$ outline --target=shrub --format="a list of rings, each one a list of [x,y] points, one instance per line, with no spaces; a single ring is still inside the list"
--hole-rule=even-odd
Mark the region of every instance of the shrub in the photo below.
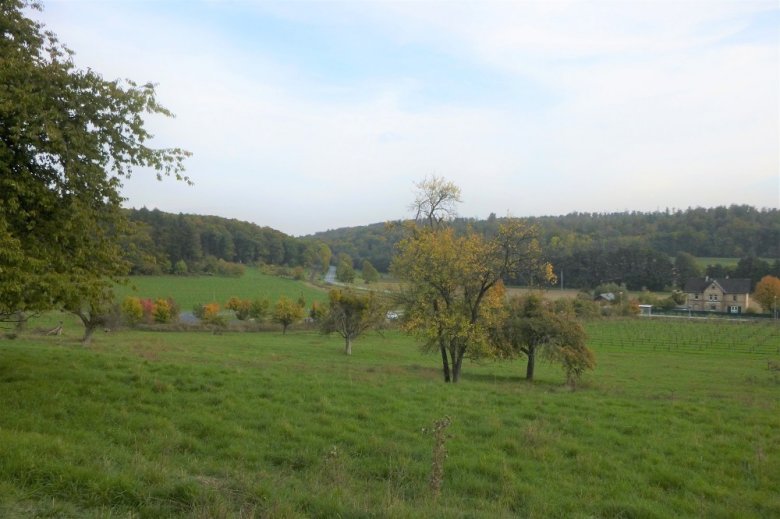
[[[170,315],[170,322],[178,321],[180,313],[180,306],[176,303],[174,299],[169,296],[166,300],[169,309]]]
[[[252,302],[248,300],[243,300],[236,297],[231,297],[228,301],[226,307],[228,309],[234,311],[235,315],[237,319],[243,321],[248,319],[251,315]]]
[[[180,260],[175,263],[173,270],[173,273],[177,275],[186,275],[188,272],[188,267],[185,261],[184,260]]]
[[[153,316],[154,322],[163,324],[171,321],[171,309],[169,304],[167,300],[160,298],[154,302],[153,312]]]
[[[255,319],[260,320],[264,318],[267,314],[269,310],[270,306],[270,302],[267,300],[258,298],[252,301],[250,307],[250,316]]]
[[[600,306],[589,298],[585,299],[577,297],[573,302],[575,315],[580,318],[595,318],[600,316]]]
[[[196,306],[193,310],[193,314],[198,318],[204,321],[207,321],[219,315],[220,309],[219,305],[216,303],[210,303],[206,304],[201,304]]]
[[[312,320],[316,322],[320,322],[324,318],[328,311],[326,306],[322,304],[317,301],[313,301],[311,308],[309,312],[309,316]]]
[[[128,296],[123,301],[121,305],[121,313],[126,323],[131,326],[134,326],[141,322],[144,318],[144,309],[139,298],[138,297]]]
[[[595,358],[593,352],[584,344],[565,344],[556,346],[547,351],[550,359],[561,364],[566,376],[566,382],[572,389],[576,389],[576,384],[580,379],[584,371],[595,368]]]
[[[148,323],[152,323],[154,320],[154,315],[155,305],[153,300],[146,298],[140,301],[142,307],[143,313],[143,318],[144,322]]]
[[[244,265],[236,263],[228,262],[224,260],[220,259],[217,263],[217,272],[219,275],[231,277],[240,277],[244,275],[245,271]]]

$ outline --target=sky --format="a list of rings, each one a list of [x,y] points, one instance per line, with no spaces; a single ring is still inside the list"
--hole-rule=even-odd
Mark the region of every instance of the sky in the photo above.
[[[172,119],[156,116],[145,119],[156,147],[181,147],[193,153],[185,165],[193,187],[169,178],[159,183],[151,171],[138,170],[122,187],[127,206],[237,218],[297,235],[410,217],[416,183],[433,174],[455,182],[463,191],[459,214],[466,217],[559,215],[574,212],[650,211],[741,204],[765,208],[780,208],[780,3],[776,1],[479,1],[327,1],[175,0],[44,0],[44,11],[32,13],[74,51],[76,65],[100,72],[107,79],[125,78],[156,83],[158,100],[177,115]]]

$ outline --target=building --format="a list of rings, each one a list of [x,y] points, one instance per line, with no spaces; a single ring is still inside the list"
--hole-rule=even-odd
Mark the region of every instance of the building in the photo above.
[[[684,290],[687,300],[687,307],[693,311],[709,311],[736,314],[742,314],[749,306],[749,297],[751,284],[749,279],[717,279],[706,277],[704,278],[692,278],[687,281]]]

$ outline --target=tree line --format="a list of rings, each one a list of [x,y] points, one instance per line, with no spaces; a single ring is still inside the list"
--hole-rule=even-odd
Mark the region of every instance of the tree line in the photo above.
[[[776,253],[780,239],[780,213],[776,210],[758,210],[745,205],[710,209],[694,209],[665,213],[622,213],[612,214],[576,213],[564,216],[529,218],[524,221],[536,228],[545,259],[552,263],[559,285],[570,288],[591,288],[608,282],[623,285],[630,290],[661,290],[671,287],[682,287],[687,279],[700,276],[749,278],[754,286],[765,275],[780,276],[780,260],[762,259]],[[388,273],[398,244],[405,234],[402,221],[333,230],[300,239],[277,230],[247,222],[219,217],[170,213],[143,208],[128,210],[128,217],[134,225],[123,243],[131,274],[196,273],[236,274],[236,269],[224,263],[276,265],[326,270],[331,263],[341,272],[351,269],[364,270],[366,265]],[[449,224],[456,233],[476,232],[486,237],[494,236],[505,219],[492,216],[485,220],[454,218]],[[736,265],[701,265],[695,256],[737,257],[746,250],[759,254],[743,256]],[[706,246],[696,245],[686,228],[711,236]],[[534,279],[518,275],[505,280],[511,284],[535,285]],[[679,251],[673,248],[689,244]]]
[[[129,262],[131,274],[190,273],[206,273],[227,274],[236,273],[227,264],[256,265],[261,264],[322,269],[330,265],[330,250],[318,240],[296,238],[274,229],[243,221],[215,216],[167,213],[156,209],[127,209],[128,218],[133,225],[124,240],[124,251]]]
[[[592,288],[602,283],[615,282],[634,290],[645,288],[652,290],[684,285],[686,278],[708,274],[714,277],[747,277],[755,284],[763,275],[780,275],[780,211],[776,209],[758,209],[745,205],[733,205],[729,207],[703,208],[646,213],[638,212],[610,213],[573,213],[562,216],[531,217],[523,220],[537,228],[539,241],[546,259],[554,265],[558,281],[571,288]],[[401,222],[331,230],[311,236],[329,245],[336,255],[346,253],[357,263],[367,259],[380,271],[387,272],[398,242],[403,238]],[[458,234],[473,231],[486,236],[494,236],[504,219],[492,214],[486,219],[454,218],[449,224]],[[741,258],[739,265],[732,267],[714,262],[711,266],[691,266],[689,257]],[[511,279],[510,282],[531,283],[532,279]],[[680,259],[681,252],[688,256]]]

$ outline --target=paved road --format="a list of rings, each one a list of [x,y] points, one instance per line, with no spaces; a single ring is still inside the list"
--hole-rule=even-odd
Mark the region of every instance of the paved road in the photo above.
[[[325,283],[330,284],[336,284],[336,267],[334,266],[330,266],[327,273],[326,274],[324,279]]]

